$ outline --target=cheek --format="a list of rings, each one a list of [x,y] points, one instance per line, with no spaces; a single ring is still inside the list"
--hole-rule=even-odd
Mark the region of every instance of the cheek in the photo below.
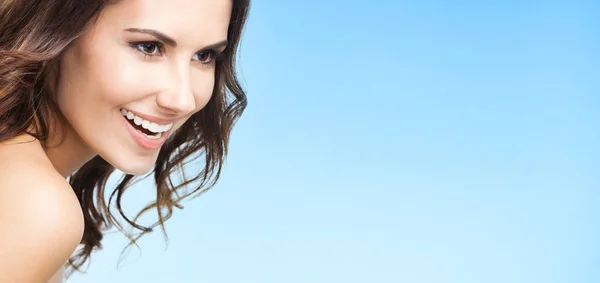
[[[98,98],[109,104],[116,105],[123,104],[135,100],[140,99],[145,96],[152,93],[151,86],[153,81],[157,81],[159,76],[149,68],[143,66],[136,62],[130,58],[119,58],[115,60],[110,60],[107,58],[97,63],[95,68],[91,68],[94,72],[92,80],[94,80],[98,86],[97,92],[102,96]]]
[[[59,86],[59,102],[70,109],[76,105],[82,108],[93,104],[97,106],[106,105],[117,105],[136,98],[144,93],[144,82],[153,81],[152,73],[146,70],[135,61],[131,60],[130,56],[121,50],[106,48],[100,52],[92,48],[88,49],[80,48],[69,54],[65,55],[61,64],[61,76]]]

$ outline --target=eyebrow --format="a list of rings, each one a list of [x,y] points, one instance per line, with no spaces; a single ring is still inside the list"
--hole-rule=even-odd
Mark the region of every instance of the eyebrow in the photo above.
[[[130,28],[128,28],[124,31],[140,33],[151,35],[168,45],[172,46],[174,48],[177,46],[177,42],[172,38],[167,35],[156,30],[150,29]],[[215,50],[227,45],[228,43],[227,39],[207,46],[201,49],[204,50],[215,49]]]

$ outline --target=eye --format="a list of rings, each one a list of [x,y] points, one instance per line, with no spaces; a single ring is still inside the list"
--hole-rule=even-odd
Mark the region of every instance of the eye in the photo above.
[[[162,51],[162,45],[158,42],[134,42],[136,43],[131,43],[131,46],[138,51],[147,56],[156,56],[161,55]]]
[[[204,64],[207,64],[212,62],[215,56],[215,52],[213,51],[209,51],[205,52],[201,52],[197,53],[194,55],[197,59],[195,59]]]

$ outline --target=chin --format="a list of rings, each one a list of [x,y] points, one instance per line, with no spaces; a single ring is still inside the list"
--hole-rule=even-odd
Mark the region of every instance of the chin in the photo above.
[[[142,176],[147,174],[151,172],[154,168],[153,163],[152,166],[138,167],[135,168],[130,166],[129,168],[117,167],[115,165],[115,168],[127,174],[128,174],[136,176]]]
[[[139,176],[145,175],[153,170],[155,167],[156,158],[140,157],[121,157],[113,158],[106,156],[108,157],[103,157],[107,162],[118,170],[124,173],[132,175]]]

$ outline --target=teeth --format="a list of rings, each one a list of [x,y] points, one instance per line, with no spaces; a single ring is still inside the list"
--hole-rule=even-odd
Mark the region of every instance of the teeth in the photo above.
[[[149,130],[156,133],[161,132],[163,131],[159,131],[159,125],[156,125],[158,124],[152,122],[152,123],[149,124],[148,130]]]
[[[158,133],[154,135],[148,135],[144,133],[141,133],[150,139],[159,139],[162,135],[162,133]]]
[[[160,125],[143,119],[143,118],[136,116],[131,112],[125,109],[121,109],[121,111],[122,115],[126,117],[128,120],[133,120],[134,124],[139,125],[140,125],[144,128],[152,132],[160,134],[161,133],[171,129],[173,125],[173,123],[172,123],[165,125]],[[161,136],[159,135],[156,135],[152,136],[147,136],[150,138],[156,138]]]

